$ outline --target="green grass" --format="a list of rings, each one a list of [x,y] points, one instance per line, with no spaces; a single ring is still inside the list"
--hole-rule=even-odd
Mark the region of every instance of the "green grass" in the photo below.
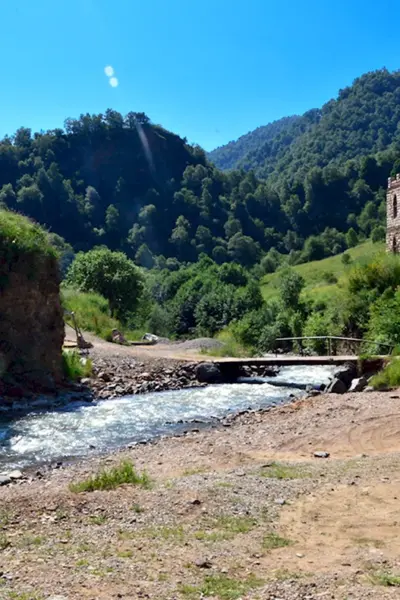
[[[195,538],[201,541],[212,542],[224,541],[232,539],[237,535],[241,533],[247,533],[259,525],[254,518],[242,516],[221,516],[207,523],[208,527],[206,530],[199,530],[194,533]]]
[[[307,297],[311,294],[313,299],[332,301],[333,298],[340,298],[341,287],[347,274],[354,266],[369,263],[374,256],[380,253],[384,252],[384,243],[378,243],[374,244],[370,241],[367,241],[355,247],[345,251],[351,256],[351,261],[348,265],[344,265],[342,261],[342,254],[317,261],[310,262],[295,266],[294,270],[304,278],[305,284],[303,295]],[[270,300],[278,297],[278,288],[280,275],[278,271],[271,274],[265,275],[261,284],[261,290],[265,300]],[[330,279],[337,278],[337,283],[327,284],[328,274]]]
[[[39,254],[43,256],[57,257],[57,253],[50,243],[46,232],[38,225],[34,223],[27,218],[7,210],[0,209],[0,249],[5,248],[13,252],[22,252],[32,254]]]
[[[383,370],[378,373],[371,379],[370,384],[374,389],[381,390],[393,388],[400,386],[400,358],[394,357],[392,361],[385,366]]]
[[[400,575],[394,575],[390,573],[377,573],[370,576],[371,581],[376,585],[379,585],[387,587],[400,587]]]
[[[120,325],[118,321],[111,316],[111,312],[108,301],[100,295],[95,293],[85,293],[69,288],[62,288],[62,301],[64,308],[71,312],[74,312],[79,327],[84,331],[88,331],[93,333],[104,339],[110,339],[112,330],[115,328],[120,330]],[[67,322],[72,326],[72,322],[69,316],[65,315]]]
[[[262,586],[264,582],[252,574],[243,580],[231,578],[224,574],[206,575],[202,584],[197,586],[187,585],[182,585],[179,589],[181,594],[192,599],[214,597],[223,600],[236,600],[246,595],[252,590]]]
[[[118,466],[107,470],[103,470],[91,477],[80,482],[70,484],[69,488],[73,493],[91,492],[97,490],[111,490],[125,484],[138,485],[147,488],[151,486],[151,480],[145,471],[141,475],[135,471],[133,464],[129,461],[124,461]]]
[[[112,317],[108,300],[99,294],[95,293],[84,293],[68,287],[63,286],[61,291],[62,301],[64,308],[71,312],[74,312],[77,323],[81,330],[91,332],[105,340],[112,341],[112,330],[117,329],[124,335],[126,339],[132,341],[141,339],[145,332],[144,330],[134,330],[123,327],[119,321]],[[65,318],[68,324],[73,326],[72,319],[66,313]]]
[[[296,466],[281,463],[277,462],[273,462],[267,466],[262,468],[260,475],[263,477],[275,479],[301,479],[309,477],[309,474],[301,468]]]
[[[292,541],[286,538],[282,537],[275,533],[271,532],[263,537],[262,547],[267,550],[271,550],[286,547],[292,544]]]
[[[91,359],[85,358],[83,359],[77,351],[63,350],[62,359],[63,357],[63,369],[65,377],[71,381],[78,381],[82,378],[91,376],[93,367]]]

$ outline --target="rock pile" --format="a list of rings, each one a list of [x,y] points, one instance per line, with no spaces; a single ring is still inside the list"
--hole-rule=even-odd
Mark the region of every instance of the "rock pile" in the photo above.
[[[121,396],[171,390],[178,390],[193,387],[197,387],[201,385],[196,379],[195,375],[196,363],[186,363],[175,361],[153,361],[147,364],[130,359],[103,359],[95,359],[92,378],[83,380],[85,384],[89,385],[97,398],[104,399],[109,399]]]

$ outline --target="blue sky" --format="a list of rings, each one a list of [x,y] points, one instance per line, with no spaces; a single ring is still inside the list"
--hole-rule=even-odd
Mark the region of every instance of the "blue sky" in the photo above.
[[[124,114],[131,110],[146,112],[153,121],[211,150],[259,126],[286,115],[297,114],[321,105],[364,72],[385,66],[391,70],[400,68],[398,5],[395,0],[318,0],[93,0],[1,0],[2,49],[0,135],[11,134],[21,125],[37,130],[61,127],[66,118],[113,108]],[[114,88],[103,70],[111,65],[119,84]]]

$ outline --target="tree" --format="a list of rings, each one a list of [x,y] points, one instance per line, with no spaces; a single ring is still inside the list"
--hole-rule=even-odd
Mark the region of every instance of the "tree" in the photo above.
[[[143,289],[143,279],[139,271],[132,261],[128,259],[126,255],[121,252],[113,252],[107,248],[93,249],[86,253],[80,252],[70,267],[66,277],[66,283],[84,292],[97,292],[109,300],[110,307],[114,315],[121,319],[125,319],[129,313],[135,311]]]
[[[146,244],[142,244],[136,253],[135,258],[135,263],[145,268],[149,269],[153,268],[155,263],[153,255]]]
[[[373,243],[384,241],[386,236],[386,228],[380,225],[374,227],[371,233],[371,238]]]
[[[295,311],[299,306],[300,295],[305,283],[304,278],[294,270],[287,267],[282,273],[280,277],[279,286],[280,297],[284,307],[292,309]]]
[[[260,247],[251,237],[242,235],[241,233],[237,233],[232,237],[231,237],[228,243],[228,253],[234,261],[246,266],[250,266],[256,263],[259,257],[260,251]]]
[[[358,243],[358,236],[356,232],[352,226],[348,231],[346,235],[346,242],[348,247],[350,248],[355,247]]]

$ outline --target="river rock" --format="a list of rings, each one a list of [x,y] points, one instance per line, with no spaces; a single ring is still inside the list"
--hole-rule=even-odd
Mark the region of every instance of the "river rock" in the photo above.
[[[335,377],[329,386],[328,385],[327,392],[330,393],[343,394],[348,390],[347,385],[341,380]]]
[[[360,392],[364,390],[367,386],[368,382],[366,378],[364,377],[359,377],[361,378],[356,378],[352,380],[349,390],[349,392]]]
[[[23,478],[23,475],[21,471],[19,470],[14,470],[6,474],[13,480],[18,480]]]
[[[352,380],[356,377],[357,373],[357,369],[355,364],[350,363],[346,363],[336,368],[333,374],[334,379],[337,379],[341,381],[346,385],[347,390],[351,384]]]
[[[314,452],[314,457],[319,458],[325,458],[323,459],[329,458],[330,454],[329,452],[323,451],[318,451]]]
[[[8,485],[12,481],[10,477],[7,475],[0,475],[0,486],[4,485]]]
[[[222,379],[220,370],[216,364],[210,363],[200,363],[196,368],[196,377],[199,382],[204,383],[220,383]]]

